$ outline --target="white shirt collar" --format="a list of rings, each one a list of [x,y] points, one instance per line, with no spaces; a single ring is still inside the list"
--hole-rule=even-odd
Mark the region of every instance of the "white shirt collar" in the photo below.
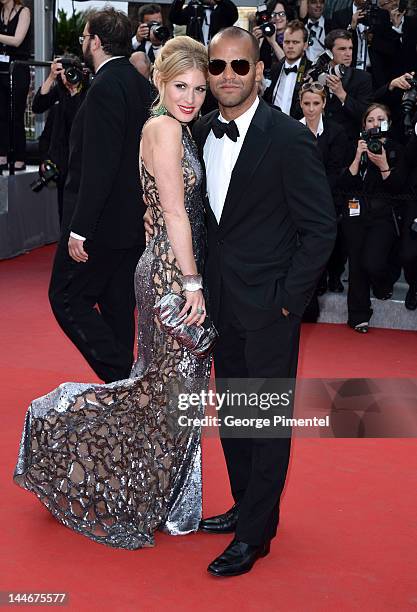
[[[308,20],[308,24],[312,23],[316,23],[321,27],[323,28],[324,26],[324,16],[322,15],[318,20],[314,20],[310,18]]]
[[[257,96],[255,100],[249,109],[248,109],[241,115],[234,120],[236,124],[239,132],[239,139],[245,136],[248,129],[259,104],[259,97]],[[228,123],[228,122],[220,113],[219,118],[220,121]]]
[[[290,65],[286,59],[285,58],[284,67],[287,68],[291,68],[294,66],[296,66],[298,71],[298,67],[299,68],[302,58],[301,56],[297,61],[291,64]]]
[[[324,131],[323,116],[321,114],[317,130],[316,137],[320,136]],[[307,125],[305,117],[303,117],[303,118],[299,120],[303,125]]]
[[[123,56],[111,56],[113,57],[108,58],[99,65],[95,72],[95,75],[97,75],[97,74],[102,67],[107,63],[112,60],[122,58],[120,57],[125,57]]]

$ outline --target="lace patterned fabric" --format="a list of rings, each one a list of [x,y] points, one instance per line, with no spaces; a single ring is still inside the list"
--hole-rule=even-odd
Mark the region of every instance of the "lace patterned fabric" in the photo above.
[[[194,357],[171,337],[162,332],[153,313],[153,306],[160,297],[169,292],[180,292],[180,270],[171,249],[161,209],[155,180],[140,160],[141,178],[145,199],[152,213],[155,231],[138,264],[135,276],[135,284],[138,309],[138,357],[129,379],[103,385],[65,383],[45,396],[34,400],[27,411],[14,478],[17,484],[34,493],[58,520],[71,529],[96,541],[114,547],[133,549],[154,545],[154,533],[158,528],[174,535],[185,534],[197,530],[201,515],[201,498],[202,494],[200,428],[194,425],[179,425],[179,393],[199,393],[208,386],[211,360]],[[204,210],[200,192],[202,172],[195,146],[187,130],[183,128],[182,140],[184,149],[182,164],[184,181],[184,201],[191,225],[194,254],[198,269],[202,271],[205,246]],[[186,417],[202,417],[203,406],[187,408]]]

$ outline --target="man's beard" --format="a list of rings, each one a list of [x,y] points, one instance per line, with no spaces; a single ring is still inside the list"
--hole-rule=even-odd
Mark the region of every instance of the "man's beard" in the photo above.
[[[85,64],[93,73],[95,72],[95,68],[93,58],[90,47],[90,39],[86,48],[83,54]]]

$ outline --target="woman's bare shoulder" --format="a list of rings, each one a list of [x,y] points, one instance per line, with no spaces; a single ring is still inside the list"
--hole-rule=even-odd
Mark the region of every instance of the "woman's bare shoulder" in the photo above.
[[[163,143],[168,145],[171,144],[181,142],[181,124],[175,119],[166,115],[160,115],[162,116],[151,117],[145,125],[143,129],[143,136],[149,141],[153,143]]]

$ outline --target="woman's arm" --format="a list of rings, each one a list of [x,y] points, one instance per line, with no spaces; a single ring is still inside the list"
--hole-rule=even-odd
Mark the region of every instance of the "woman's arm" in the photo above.
[[[25,38],[28,31],[30,25],[31,17],[29,8],[26,7],[22,9],[19,15],[18,23],[16,29],[15,35],[11,36],[0,34],[0,43],[10,46],[15,47],[19,47],[22,43]]]
[[[181,138],[181,126],[177,120],[164,116],[156,119],[148,125],[142,145],[142,156],[145,162],[151,158],[152,171],[155,178],[162,210],[172,251],[184,276],[199,274],[193,254],[191,229],[188,216],[184,204],[184,182],[181,161],[183,153]],[[198,321],[202,323],[204,316],[196,315],[198,307],[205,311],[203,293],[199,290],[185,293],[187,302],[184,308],[185,313],[192,307],[192,311],[186,320],[187,325]]]

